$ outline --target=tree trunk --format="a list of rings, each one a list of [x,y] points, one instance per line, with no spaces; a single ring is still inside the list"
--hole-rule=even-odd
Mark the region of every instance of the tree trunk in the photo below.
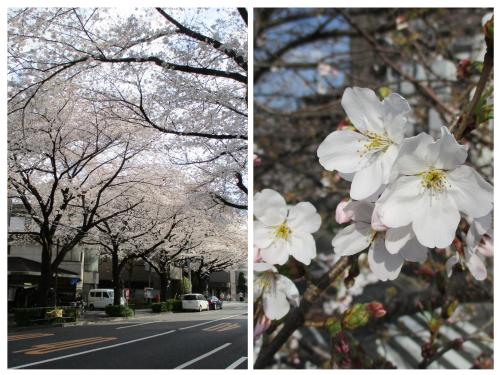
[[[52,280],[52,274],[51,243],[42,245],[41,268],[40,280],[38,285],[37,296],[37,306],[44,307],[51,303],[55,301],[48,301],[48,294],[49,290]]]
[[[160,274],[159,272],[160,284],[160,299],[161,301],[165,301],[167,298],[167,297],[168,277],[167,272],[161,272]]]
[[[120,275],[120,271],[121,269],[119,265],[118,250],[114,250],[112,254],[112,271],[114,295],[113,305],[120,305],[120,301],[122,292],[122,285]]]

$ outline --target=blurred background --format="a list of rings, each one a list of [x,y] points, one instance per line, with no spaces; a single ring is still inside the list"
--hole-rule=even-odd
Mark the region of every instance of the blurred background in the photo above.
[[[324,223],[317,234],[318,258],[306,270],[291,261],[280,271],[290,276],[303,291],[308,278],[320,277],[334,262],[331,240],[340,227],[335,221],[335,208],[342,199],[349,197],[349,183],[322,168],[316,155],[317,148],[327,135],[349,123],[339,102],[346,87],[358,86],[373,88],[381,99],[393,92],[399,93],[411,103],[412,111],[407,137],[424,131],[436,137],[442,125],[450,126],[457,122],[479,79],[486,47],[482,25],[492,17],[492,9],[375,9],[363,8],[349,9],[268,8],[254,10],[254,148],[255,152],[254,189],[272,188],[284,195],[288,202],[311,201],[321,214]],[[378,300],[391,307],[391,313],[375,325],[355,333],[351,341],[352,362],[351,367],[384,367],[415,368],[421,365],[423,351],[432,331],[433,318],[454,300],[459,306],[437,333],[442,345],[460,339],[465,339],[463,346],[450,348],[426,367],[451,368],[487,367],[492,365],[493,298],[492,259],[488,259],[488,280],[476,282],[469,273],[455,270],[452,278],[446,278],[444,266],[447,257],[443,250],[434,252],[425,264],[406,263],[399,278],[392,282],[377,282],[361,259],[361,274],[351,288],[340,285],[319,301],[312,314],[317,320],[344,310],[354,303]],[[307,368],[330,367],[333,345],[325,329],[305,327],[295,333],[275,359],[274,367]],[[462,141],[469,149],[467,164],[472,165],[488,182],[493,183],[493,140],[492,97],[493,81],[487,87],[476,119],[477,129],[468,133]],[[269,337],[256,342],[256,354]]]

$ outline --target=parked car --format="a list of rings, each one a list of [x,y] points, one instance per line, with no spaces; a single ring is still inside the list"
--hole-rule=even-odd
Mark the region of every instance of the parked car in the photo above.
[[[89,310],[99,309],[103,309],[109,305],[113,305],[114,299],[114,289],[91,289],[89,292],[87,305]],[[120,305],[125,305],[125,299],[121,296],[120,301]]]
[[[182,304],[182,309],[185,310],[193,310],[201,312],[203,310],[209,310],[209,303],[205,297],[201,294],[185,294],[181,296]]]
[[[222,305],[223,305],[222,301],[220,300],[215,296],[210,296],[212,297],[207,298],[209,305],[209,309],[212,310],[222,309]]]

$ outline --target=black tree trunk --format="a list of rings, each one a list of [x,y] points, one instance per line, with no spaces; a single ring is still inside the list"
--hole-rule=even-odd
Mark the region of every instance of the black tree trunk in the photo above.
[[[118,252],[117,250],[112,252],[112,274],[113,280],[112,280],[114,292],[114,297],[113,304],[116,305],[120,305],[121,296],[122,292],[122,285],[121,281],[120,274],[121,269],[119,263]]]
[[[42,245],[41,270],[40,281],[38,285],[37,296],[37,305],[41,307],[45,307],[51,302],[53,303],[54,301],[48,301],[48,294],[49,290],[52,280],[52,274],[51,243]]]

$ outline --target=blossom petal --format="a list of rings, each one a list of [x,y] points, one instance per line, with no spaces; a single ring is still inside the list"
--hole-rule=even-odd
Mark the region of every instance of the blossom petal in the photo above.
[[[449,193],[453,198],[457,205],[460,211],[474,218],[478,218],[486,215],[493,209],[493,187],[485,181],[473,168],[463,165],[447,174],[447,179],[450,184]]]
[[[380,160],[380,156],[376,156],[375,160],[364,168],[357,172],[356,173],[351,184],[350,195],[352,199],[362,200],[370,196],[375,193],[379,189],[383,182],[383,175],[382,164]]]
[[[392,254],[396,254],[400,252],[400,251],[408,242],[413,236],[412,230],[410,225],[402,227],[394,228],[390,228],[386,231],[385,240],[385,245],[388,252]]]
[[[366,201],[351,201],[347,203],[344,209],[344,213],[345,212],[352,216],[352,220],[359,222],[370,223],[371,221],[372,213],[374,208],[374,204]]]
[[[413,176],[401,176],[391,185],[384,192],[377,203],[377,209],[382,223],[389,227],[399,227],[408,225],[413,221],[416,210],[422,210],[419,206],[420,190],[421,186],[419,177]]]
[[[266,225],[273,226],[281,224],[286,218],[288,211],[285,199],[277,192],[271,189],[265,189],[260,192],[256,193],[254,197],[254,213],[255,217]]]
[[[430,151],[430,146],[434,143],[434,139],[429,134],[421,133],[416,136],[405,139],[401,145],[399,150],[399,154],[396,162],[394,166],[399,173],[405,175],[415,175],[429,169],[437,157],[437,149],[432,154]]]
[[[332,241],[335,253],[342,256],[353,255],[360,252],[368,247],[371,241],[371,234],[372,230],[370,224],[359,222],[357,222],[346,227],[339,231]]]
[[[312,235],[308,233],[292,233],[290,240],[290,246],[289,250],[290,254],[298,261],[306,265],[309,265],[312,259],[316,257],[316,244],[314,239]]]
[[[475,253],[471,253],[468,258],[466,262],[466,264],[469,270],[472,275],[476,280],[481,281],[485,280],[487,276],[487,271],[485,266],[483,262]]]
[[[395,93],[392,93],[383,100],[384,122],[385,129],[386,129],[389,136],[394,142],[399,143],[404,139],[405,129],[407,122],[407,115],[411,109],[407,100],[400,95]]]
[[[276,275],[276,281],[277,289],[283,292],[290,303],[295,306],[298,306],[299,302],[299,292],[295,284],[288,278],[282,275]]]
[[[285,294],[281,291],[276,289],[271,286],[263,293],[262,298],[264,312],[267,317],[272,320],[280,319],[286,315],[290,309],[290,305],[287,299]]]
[[[453,266],[459,262],[459,258],[458,254],[455,253],[447,260],[445,266],[448,278],[449,277],[451,277],[453,269]]]
[[[431,248],[437,247],[444,248],[451,244],[455,236],[455,232],[460,220],[460,216],[459,211],[454,201],[449,194],[444,193],[438,194],[425,193],[421,198],[419,204],[420,207],[417,212],[417,215],[413,221],[412,226],[414,232],[419,242],[424,246]]]
[[[344,92],[341,102],[343,108],[347,114],[350,120],[358,130],[364,133],[368,131],[379,133],[383,133],[384,131],[382,118],[383,114],[383,105],[373,90],[366,88],[361,88],[355,87],[353,88],[347,88]]]
[[[467,151],[465,146],[458,144],[454,137],[446,127],[442,126],[441,129],[441,137],[435,144],[438,149],[438,156],[434,165],[435,168],[449,170],[453,169],[463,164],[467,157]]]
[[[266,248],[271,245],[274,240],[274,228],[267,226],[262,223],[258,221],[253,221],[254,237],[254,245],[261,249]]]
[[[397,177],[397,173],[393,173],[393,167],[399,153],[398,147],[394,145],[388,146],[388,148],[380,157],[380,161],[382,169],[382,183],[387,184],[393,181]]]
[[[392,280],[397,278],[401,270],[404,261],[403,257],[398,254],[390,254],[385,247],[384,240],[378,236],[377,236],[368,252],[368,262],[371,270],[381,281]]]
[[[320,228],[321,224],[321,216],[317,213],[316,209],[311,203],[307,202],[300,202],[290,208],[288,217],[287,221],[290,228],[292,232],[299,231],[305,233],[314,233]]]
[[[413,262],[423,262],[427,259],[428,255],[428,250],[426,247],[421,245],[415,237],[412,237],[402,248],[399,253],[405,260]]]
[[[277,264],[281,265],[287,262],[289,255],[289,243],[286,241],[281,239],[273,242],[269,247],[261,249],[261,254],[262,258],[266,263],[273,264]]]
[[[348,130],[342,130],[340,131],[335,131],[328,135],[326,139],[320,144],[317,151],[317,155],[319,158],[319,163],[326,169],[330,171],[336,170],[342,173],[352,173],[361,169],[366,162],[366,157],[361,157],[360,150],[363,144],[367,142],[368,138],[363,135],[363,134]]]
[[[258,263],[254,263],[253,266],[253,270],[256,272],[261,272],[270,271],[277,272],[277,268],[272,265],[267,263],[260,262]]]

